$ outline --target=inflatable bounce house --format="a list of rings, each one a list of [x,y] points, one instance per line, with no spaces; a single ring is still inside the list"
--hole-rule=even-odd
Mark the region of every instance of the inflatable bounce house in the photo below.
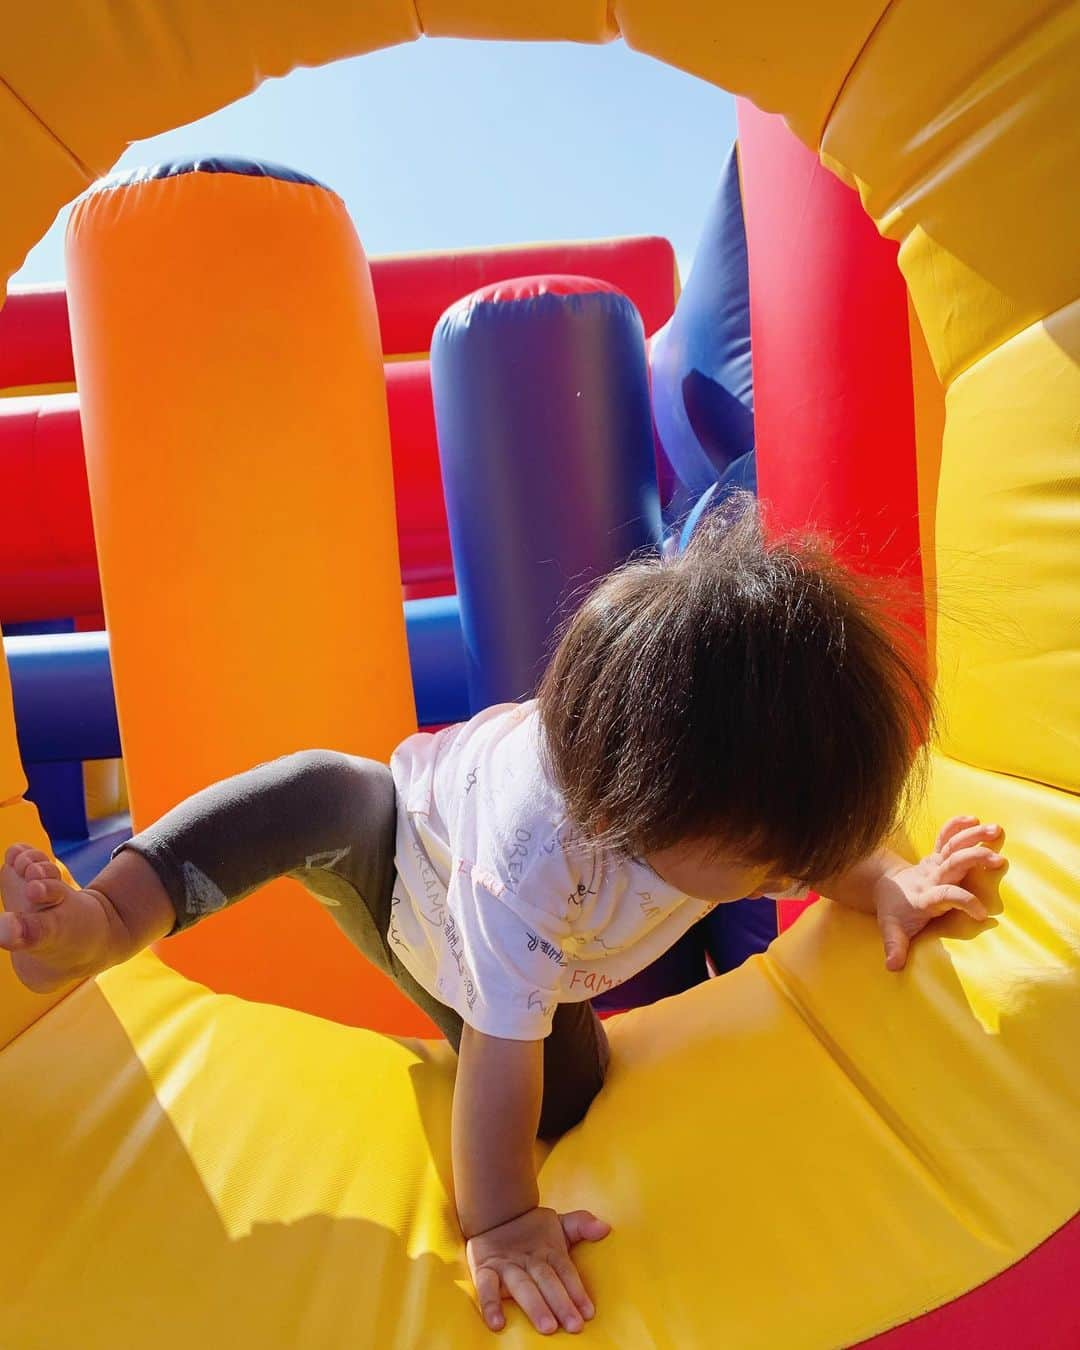
[[[901,975],[884,972],[875,924],[823,898],[801,915],[743,904],[607,999],[613,1060],[608,1082],[583,1123],[540,1156],[544,1203],[596,1210],[614,1233],[579,1259],[600,1311],[582,1335],[597,1347],[988,1347],[1066,1350],[1080,1346],[1080,907],[1080,615],[1080,301],[1077,124],[1080,6],[1039,0],[989,0],[974,11],[916,0],[830,0],[816,7],[645,0],[385,0],[377,5],[199,5],[183,0],[74,8],[48,0],[5,17],[0,93],[3,276],[10,276],[62,204],[81,194],[68,229],[67,288],[13,289],[0,318],[0,454],[6,476],[0,593],[6,652],[0,756],[2,841],[33,841],[85,881],[120,839],[202,785],[284,752],[324,745],[384,759],[404,734],[531,691],[557,620],[587,583],[638,548],[673,547],[732,485],[758,490],[776,524],[831,529],[851,563],[921,583],[943,728],[908,844],[925,853],[941,819],[964,810],[1005,825],[1011,866],[986,924],[951,915],[923,935]],[[74,989],[34,996],[0,962],[0,1090],[4,1106],[4,1350],[116,1347],[462,1347],[490,1342],[475,1308],[453,1205],[449,1158],[453,1053],[294,883],[280,880],[234,910]],[[268,164],[208,159],[107,176],[127,143],[201,116],[299,64],[314,65],[423,36],[625,42],[739,94],[739,136],[682,293],[669,244],[653,237],[368,260],[339,198],[305,174]],[[540,1339],[511,1311],[507,1344]]]

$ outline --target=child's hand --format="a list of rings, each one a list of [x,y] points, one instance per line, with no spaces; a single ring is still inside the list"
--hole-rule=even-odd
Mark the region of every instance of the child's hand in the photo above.
[[[569,1248],[582,1240],[599,1241],[610,1233],[610,1225],[584,1209],[561,1215],[549,1208],[537,1207],[516,1218],[471,1238],[465,1250],[484,1319],[489,1328],[498,1332],[506,1323],[500,1304],[504,1294],[518,1303],[538,1331],[550,1335],[561,1325],[568,1331],[579,1332],[595,1310],[569,1254]]]
[[[1000,839],[1003,833],[998,825],[981,825],[976,817],[964,816],[951,818],[940,830],[933,853],[919,862],[884,875],[875,888],[876,912],[885,950],[887,968],[894,971],[904,968],[911,939],[933,919],[953,909],[960,909],[978,922],[988,917],[985,905],[974,892],[981,872],[997,872],[1006,866],[1006,859],[989,847],[990,841]]]

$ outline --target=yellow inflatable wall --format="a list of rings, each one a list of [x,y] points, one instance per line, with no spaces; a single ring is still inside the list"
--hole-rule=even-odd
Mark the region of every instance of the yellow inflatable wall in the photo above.
[[[590,1206],[614,1223],[613,1236],[581,1257],[601,1312],[585,1334],[594,1346],[832,1347],[852,1344],[944,1305],[1012,1267],[1080,1209],[1080,1090],[1075,1069],[1080,1020],[1078,596],[1080,272],[1076,135],[1080,7],[1043,0],[988,0],[976,9],[917,0],[723,6],[701,0],[410,1],[206,6],[190,0],[130,0],[108,8],[45,1],[8,15],[0,68],[0,171],[9,190],[0,230],[0,259],[9,274],[61,205],[111,166],[127,141],[197,117],[284,71],[428,34],[625,41],[785,114],[797,132],[858,189],[882,231],[901,241],[901,262],[947,403],[932,529],[939,603],[936,662],[947,722],[913,847],[924,849],[939,818],[962,808],[1007,827],[1011,862],[999,912],[980,928],[953,917],[923,940],[900,978],[883,973],[872,923],[825,902],[745,968],[614,1023],[612,1077],[586,1122],[545,1157],[541,1177],[547,1203]],[[209,994],[148,954],[51,1006],[0,979],[0,1092],[5,1105],[5,1242],[12,1282],[0,1312],[0,1344],[16,1346],[457,1346],[489,1343],[472,1305],[452,1208],[447,1148],[452,1062],[444,1045],[383,1037],[285,1009]],[[1053,1334],[1041,1332],[1036,1297],[996,1345],[1075,1345],[1075,1259],[1050,1292]],[[34,836],[4,683],[0,730],[3,842]],[[535,1339],[516,1314],[504,1337],[513,1346]]]

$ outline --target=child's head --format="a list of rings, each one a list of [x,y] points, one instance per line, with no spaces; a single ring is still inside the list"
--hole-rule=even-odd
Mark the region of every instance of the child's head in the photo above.
[[[596,840],[633,856],[675,859],[676,868],[658,871],[683,887],[697,860],[732,861],[755,875],[737,877],[731,885],[771,890],[781,877],[820,882],[873,851],[896,824],[900,801],[933,716],[933,703],[912,633],[876,586],[843,570],[817,542],[766,541],[754,501],[743,494],[701,521],[685,554],[632,561],[599,583],[569,622],[541,684],[539,702],[546,761],[574,819]]]

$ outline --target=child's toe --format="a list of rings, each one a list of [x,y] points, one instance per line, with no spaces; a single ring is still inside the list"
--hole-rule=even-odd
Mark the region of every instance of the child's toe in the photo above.
[[[0,915],[0,947],[12,951],[28,950],[44,943],[53,931],[53,920],[51,915],[40,914],[6,912]]]
[[[4,860],[7,865],[14,867],[23,854],[30,850],[30,846],[25,843],[20,841],[12,844],[5,850]]]
[[[0,949],[11,951],[16,949],[21,932],[21,927],[18,915],[8,912],[0,912]]]
[[[29,846],[24,846],[17,856],[12,864],[16,873],[25,879],[29,879],[38,874],[30,870],[51,861],[48,855],[40,850]]]
[[[27,898],[38,907],[46,908],[58,904],[65,898],[69,891],[68,887],[58,876],[32,880],[27,886],[26,891]]]
[[[44,860],[31,861],[27,866],[23,875],[27,881],[36,880],[45,880],[58,879],[60,874],[56,864],[50,859],[44,857]]]
[[[40,949],[55,945],[61,931],[55,912],[50,910],[26,912],[21,916],[25,946],[30,949]]]
[[[15,855],[11,861],[11,865],[16,874],[25,879],[26,871],[34,860],[32,856],[33,850],[26,845],[16,851]]]

